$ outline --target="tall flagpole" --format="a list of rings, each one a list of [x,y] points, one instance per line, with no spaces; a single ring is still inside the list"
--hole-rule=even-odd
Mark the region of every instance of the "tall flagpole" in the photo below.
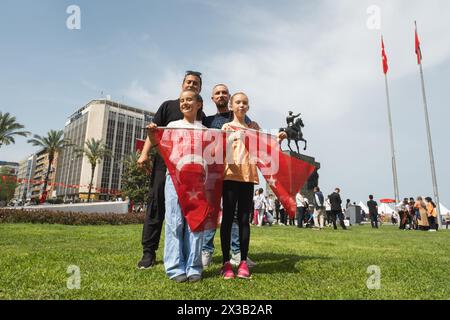
[[[431,135],[427,103],[424,78],[423,72],[422,61],[422,56],[420,47],[420,43],[418,41],[417,28],[417,24],[415,20],[416,42],[416,53],[418,56],[418,64],[419,62],[421,81],[423,98],[425,118],[427,132],[427,136],[429,152],[431,170],[433,187],[434,197],[437,203],[437,218],[439,227],[442,226],[440,206],[440,202],[439,198],[437,181],[433,151]]]
[[[398,204],[400,200],[398,184],[397,167],[396,163],[393,131],[391,111],[389,92],[387,77],[387,72],[388,68],[387,63],[387,58],[385,54],[383,38],[382,39],[382,51],[383,65],[385,77],[386,96],[387,100],[388,117],[390,133],[391,153],[391,160],[393,179],[396,204]]]

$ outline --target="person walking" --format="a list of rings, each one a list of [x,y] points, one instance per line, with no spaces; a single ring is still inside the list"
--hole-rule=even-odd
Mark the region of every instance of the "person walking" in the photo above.
[[[297,218],[297,227],[299,228],[303,228],[304,221],[307,209],[309,207],[309,203],[307,198],[302,194],[300,190],[299,191],[296,195]]]
[[[258,213],[258,222],[257,227],[261,227],[263,223],[264,213],[265,209],[266,210],[267,205],[264,194],[263,195],[264,190],[261,188],[257,190],[257,195],[255,195],[253,199],[254,203],[254,208]]]
[[[339,193],[340,193],[340,188],[335,188],[335,191],[331,194],[328,197],[330,201],[331,209],[331,214],[332,218],[333,226],[335,230],[337,229],[336,220],[339,216],[340,224],[343,230],[347,229],[344,222],[344,216],[342,212],[342,200]]]
[[[369,195],[369,201],[367,201],[367,206],[369,210],[369,215],[371,222],[372,229],[373,228],[377,228],[378,230],[378,206],[377,202],[373,200],[373,195]]]
[[[428,219],[429,225],[430,226],[429,231],[437,231],[437,225],[436,220],[437,214],[436,209],[436,205],[433,201],[431,197],[426,197],[425,200],[427,212]]]
[[[325,206],[325,200],[323,194],[318,186],[317,185],[314,189],[314,196],[313,200],[314,208],[314,223],[316,230],[318,227],[321,231],[322,230],[324,226]]]

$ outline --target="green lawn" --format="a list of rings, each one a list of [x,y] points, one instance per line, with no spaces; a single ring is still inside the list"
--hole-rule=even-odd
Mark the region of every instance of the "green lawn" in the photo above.
[[[258,263],[253,272],[252,279],[225,281],[218,276],[221,260],[219,236],[216,236],[216,250],[213,265],[204,272],[204,280],[200,283],[175,283],[167,279],[161,262],[162,250],[158,251],[159,264],[151,270],[141,271],[136,269],[136,264],[141,256],[141,225],[115,226],[80,226],[9,224],[0,224],[0,299],[234,299],[238,300],[257,299],[450,299],[450,231],[437,232],[401,231],[391,226],[384,226],[379,230],[373,230],[368,226],[357,226],[348,231],[298,229],[294,227],[278,226],[251,229],[250,257]],[[81,288],[77,290],[67,290],[68,265],[78,265],[81,271]],[[369,290],[366,284],[371,274],[367,273],[367,267],[377,265],[381,271],[381,289]]]

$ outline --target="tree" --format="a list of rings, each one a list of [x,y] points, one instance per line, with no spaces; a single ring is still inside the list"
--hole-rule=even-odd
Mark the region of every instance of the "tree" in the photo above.
[[[129,198],[130,202],[139,203],[146,203],[150,188],[149,177],[152,167],[152,163],[150,162],[143,168],[139,167],[137,164],[140,154],[138,151],[127,156],[124,160],[124,168],[122,176],[122,190],[123,194]],[[155,148],[151,151],[154,152]]]
[[[15,136],[20,136],[27,137],[31,132],[21,130],[24,126],[16,122],[16,118],[8,113],[4,113],[0,112],[0,149],[2,145],[7,145],[15,143]]]
[[[105,156],[111,156],[111,151],[107,149],[107,145],[103,144],[101,140],[96,140],[92,138],[86,142],[84,148],[79,148],[81,147],[76,148],[75,152],[80,155],[85,155],[87,158],[91,166],[91,177],[89,186],[88,197],[88,202],[90,202],[91,192],[93,184],[94,175],[97,164],[99,164],[101,160],[103,160]]]
[[[33,138],[28,140],[28,143],[30,143],[34,146],[42,147],[48,154],[48,167],[44,182],[43,191],[40,202],[44,203],[47,197],[47,188],[49,177],[55,156],[56,153],[60,153],[63,149],[72,145],[69,140],[64,139],[64,132],[61,130],[57,131],[53,130],[50,130],[45,138],[38,135],[34,135]]]
[[[5,202],[6,204],[14,197],[14,193],[17,186],[17,180],[16,176],[11,174],[10,170],[5,167],[0,169],[0,202]]]

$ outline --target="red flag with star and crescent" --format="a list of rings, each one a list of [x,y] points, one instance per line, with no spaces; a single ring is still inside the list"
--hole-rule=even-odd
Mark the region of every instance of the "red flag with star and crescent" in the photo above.
[[[307,162],[283,153],[276,139],[273,135],[267,134],[260,131],[250,130],[245,130],[245,144],[250,156],[250,161],[256,162],[258,168],[270,187],[285,209],[291,219],[295,217],[297,208],[295,199],[296,195],[301,189],[315,169],[315,167]]]
[[[217,130],[159,128],[154,132],[159,151],[167,167],[175,188],[180,206],[183,214],[191,230],[195,232],[216,228],[221,205],[222,188],[224,175],[224,166],[223,162],[225,150],[224,145],[225,139],[223,138],[224,132]]]

